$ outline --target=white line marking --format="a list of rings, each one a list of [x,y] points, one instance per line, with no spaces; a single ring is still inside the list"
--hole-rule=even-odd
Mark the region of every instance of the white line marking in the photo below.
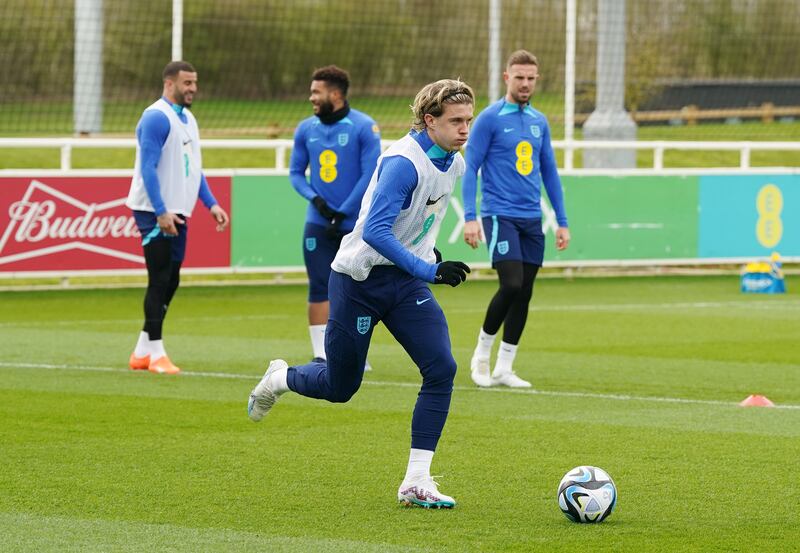
[[[653,223],[636,222],[632,223],[610,223],[605,226],[611,229],[617,230],[624,229],[631,229],[635,230],[642,229],[650,229],[659,230],[664,228],[664,223]]]
[[[610,394],[578,392],[547,391],[524,389],[496,388],[480,389],[473,386],[454,386],[454,390],[465,392],[494,393],[534,395],[596,399],[616,401],[633,401],[716,406],[731,407],[738,406],[738,402],[650,396],[637,396],[622,394]],[[113,373],[132,373],[130,369],[124,368],[76,365],[37,363],[18,363],[0,362],[0,368],[12,369],[16,368],[29,369],[60,370]],[[183,370],[180,375],[186,377],[201,377],[256,381],[260,375],[251,375],[231,373],[224,373],[189,371]],[[364,380],[364,384],[385,387],[419,388],[420,384],[416,382],[395,382]],[[775,405],[775,409],[794,410],[800,410],[800,405],[788,404]]]
[[[141,318],[135,318],[109,319],[89,319],[57,320],[37,320],[4,322],[0,322],[0,328],[26,327],[31,326],[37,327],[54,326],[104,325],[115,324],[136,324],[141,325]],[[231,321],[272,320],[288,319],[292,316],[288,314],[264,314],[258,315],[220,316],[176,317],[170,320],[189,322],[208,322]]]
[[[548,306],[531,306],[530,310],[538,312],[551,311],[614,311],[660,309],[709,309],[725,307],[772,310],[782,310],[795,309],[800,306],[800,301],[783,299],[769,300],[762,298],[754,298],[755,301],[739,300],[712,302],[641,303],[631,304],[583,304],[563,306],[556,305]],[[122,318],[120,319],[91,319],[10,321],[0,322],[0,327],[11,327],[67,325],[100,325],[128,323],[141,324],[141,318]],[[260,314],[256,315],[207,316],[191,317],[176,317],[170,320],[185,322],[211,322],[286,319],[290,318],[290,314]],[[484,312],[485,308],[467,309],[454,308],[446,311],[450,313]],[[757,301],[763,299],[767,301]]]

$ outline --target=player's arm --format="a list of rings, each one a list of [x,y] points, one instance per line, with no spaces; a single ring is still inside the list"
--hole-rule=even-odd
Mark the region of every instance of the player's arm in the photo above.
[[[418,183],[417,171],[411,161],[401,156],[392,156],[383,160],[378,170],[378,179],[364,227],[363,239],[379,253],[404,271],[427,282],[434,282],[437,266],[429,263],[414,255],[399,242],[392,231],[394,223],[405,203],[412,195]]]
[[[146,110],[141,119],[136,131],[141,156],[140,160],[142,177],[145,189],[156,216],[158,226],[165,235],[174,236],[178,234],[176,225],[185,223],[180,216],[167,210],[161,192],[161,184],[157,172],[163,147],[170,132],[170,124],[166,115],[158,110]]]
[[[170,123],[166,115],[160,111],[154,109],[145,111],[136,130],[136,134],[140,149],[141,172],[145,189],[156,216],[160,216],[166,213],[166,208],[161,192],[160,183],[157,170],[163,148],[170,131]]]
[[[481,117],[479,116],[474,123],[466,149],[465,156],[466,166],[465,173],[462,179],[462,198],[464,206],[464,215],[465,219],[464,234],[465,242],[473,248],[477,248],[479,242],[482,238],[482,233],[480,223],[477,219],[477,210],[476,203],[478,172],[485,160],[491,139],[491,132],[488,116]]]
[[[380,135],[372,121],[369,121],[362,125],[359,135],[360,147],[360,177],[355,186],[338,210],[346,215],[353,215],[358,213],[363,196],[371,179],[381,152]]]
[[[217,225],[216,227],[217,231],[222,231],[228,224],[230,219],[227,213],[219,204],[212,192],[204,174],[201,173],[201,179],[199,193],[199,197],[206,208],[208,208]]]
[[[309,164],[309,154],[305,143],[306,137],[305,125],[301,124],[296,130],[294,136],[294,144],[290,158],[290,181],[295,190],[308,201],[312,201],[317,194],[310,185],[305,174]]]
[[[551,142],[550,137],[549,125],[545,123],[543,130],[542,147],[540,154],[540,163],[542,179],[550,202],[555,212],[558,226],[556,233],[556,245],[559,250],[565,249],[568,245],[570,240],[570,236],[564,202],[563,191]]]

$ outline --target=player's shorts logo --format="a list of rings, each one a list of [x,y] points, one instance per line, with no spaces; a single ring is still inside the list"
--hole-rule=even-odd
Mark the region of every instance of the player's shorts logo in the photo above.
[[[371,316],[365,316],[361,317],[357,317],[356,327],[359,333],[363,335],[369,331],[371,324]]]
[[[314,237],[307,237],[305,241],[306,249],[309,251],[313,251],[315,250],[317,245],[316,238]]]
[[[347,133],[339,133],[338,136],[338,144],[341,146],[345,146],[348,144],[349,138],[349,134]]]
[[[541,128],[536,125],[531,125],[530,128],[531,133],[534,138],[540,138],[541,134]]]
[[[509,245],[508,241],[502,241],[497,243],[497,249],[499,254],[504,255],[508,253],[509,249]]]

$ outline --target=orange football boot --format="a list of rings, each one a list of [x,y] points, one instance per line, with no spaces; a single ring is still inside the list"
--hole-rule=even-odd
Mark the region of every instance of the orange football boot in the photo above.
[[[129,365],[130,369],[135,370],[148,370],[150,365],[150,356],[138,357],[133,353],[132,353],[129,360]]]
[[[166,355],[164,355],[150,362],[148,369],[150,372],[162,374],[179,374],[181,369],[174,365]]]

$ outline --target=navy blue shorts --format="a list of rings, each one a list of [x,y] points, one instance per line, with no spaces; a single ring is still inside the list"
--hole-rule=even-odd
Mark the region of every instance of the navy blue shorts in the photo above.
[[[156,215],[152,212],[146,211],[134,210],[133,213],[135,221],[142,238],[142,247],[146,246],[151,243],[161,240],[169,240],[171,245],[171,254],[172,260],[181,263],[183,262],[185,256],[188,228],[188,217],[180,216],[186,222],[175,226],[178,232],[178,236],[169,236],[164,234],[158,225]]]
[[[490,259],[493,267],[499,261],[516,261],[541,266],[543,261],[545,242],[545,238],[542,229],[541,219],[530,219],[499,216],[488,216],[482,218],[483,229],[488,244]]]
[[[309,281],[309,288],[308,301],[314,303],[328,301],[328,284],[331,271],[331,266],[340,245],[340,241],[328,238],[323,226],[311,223],[306,223],[303,236],[303,253]]]

